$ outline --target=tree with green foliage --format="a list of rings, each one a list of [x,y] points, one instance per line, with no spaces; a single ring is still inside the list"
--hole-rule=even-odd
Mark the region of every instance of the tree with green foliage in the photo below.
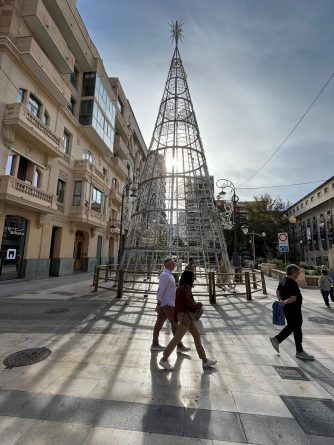
[[[268,194],[255,196],[254,201],[246,204],[246,210],[247,224],[249,228],[249,232],[253,231],[259,234],[265,231],[266,237],[264,238],[255,237],[255,241],[257,256],[261,256],[266,259],[269,256],[277,257],[278,251],[277,253],[278,237],[278,233],[288,231],[289,222],[286,214],[286,210],[289,206],[289,202],[285,202],[279,197],[273,197]]]

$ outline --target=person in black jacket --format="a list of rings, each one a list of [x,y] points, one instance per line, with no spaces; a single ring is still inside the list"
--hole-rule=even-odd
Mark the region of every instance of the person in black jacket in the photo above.
[[[287,266],[286,273],[286,277],[279,282],[276,294],[280,303],[284,306],[284,313],[287,323],[287,325],[277,336],[270,338],[273,347],[279,354],[279,344],[285,340],[293,331],[296,348],[296,357],[305,360],[314,360],[314,357],[303,350],[302,343],[302,324],[303,322],[301,308],[303,299],[297,281],[300,271],[299,266],[292,264]]]

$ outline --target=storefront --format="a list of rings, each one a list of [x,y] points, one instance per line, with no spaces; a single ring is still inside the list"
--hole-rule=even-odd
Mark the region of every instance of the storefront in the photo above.
[[[24,253],[27,225],[27,221],[21,217],[8,215],[6,216],[2,238],[0,254],[0,280],[7,280],[21,277],[22,264]]]

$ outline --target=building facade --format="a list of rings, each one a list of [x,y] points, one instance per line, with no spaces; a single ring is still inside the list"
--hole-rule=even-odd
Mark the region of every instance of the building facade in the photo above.
[[[306,264],[316,266],[324,265],[334,268],[334,176],[325,182],[291,206],[287,212],[289,218],[295,217],[296,223],[290,225],[289,230],[290,234],[290,245],[292,252],[295,252],[295,258]]]
[[[0,148],[0,279],[21,278],[33,279],[72,274],[74,270],[92,271],[96,264],[117,261],[123,188],[128,180],[136,180],[141,171],[147,150],[133,112],[118,79],[108,77],[98,52],[90,38],[77,10],[75,0],[4,0],[0,7],[0,119],[1,123]]]

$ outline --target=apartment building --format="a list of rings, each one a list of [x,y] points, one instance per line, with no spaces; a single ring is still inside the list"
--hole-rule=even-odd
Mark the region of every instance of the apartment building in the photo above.
[[[91,40],[76,8],[76,0],[3,0],[0,4],[0,117],[1,124],[0,144],[0,279],[21,278],[33,279],[72,274],[75,270],[92,271],[96,264],[117,261],[123,187],[128,180],[137,181],[146,157],[147,149],[131,107],[117,78],[109,78],[98,52]]]
[[[334,267],[334,176],[333,176],[291,206],[287,211],[288,217],[295,217],[296,221],[294,224],[290,224],[290,244],[291,250],[295,252],[295,257],[304,263],[315,266],[323,264],[332,268]]]

